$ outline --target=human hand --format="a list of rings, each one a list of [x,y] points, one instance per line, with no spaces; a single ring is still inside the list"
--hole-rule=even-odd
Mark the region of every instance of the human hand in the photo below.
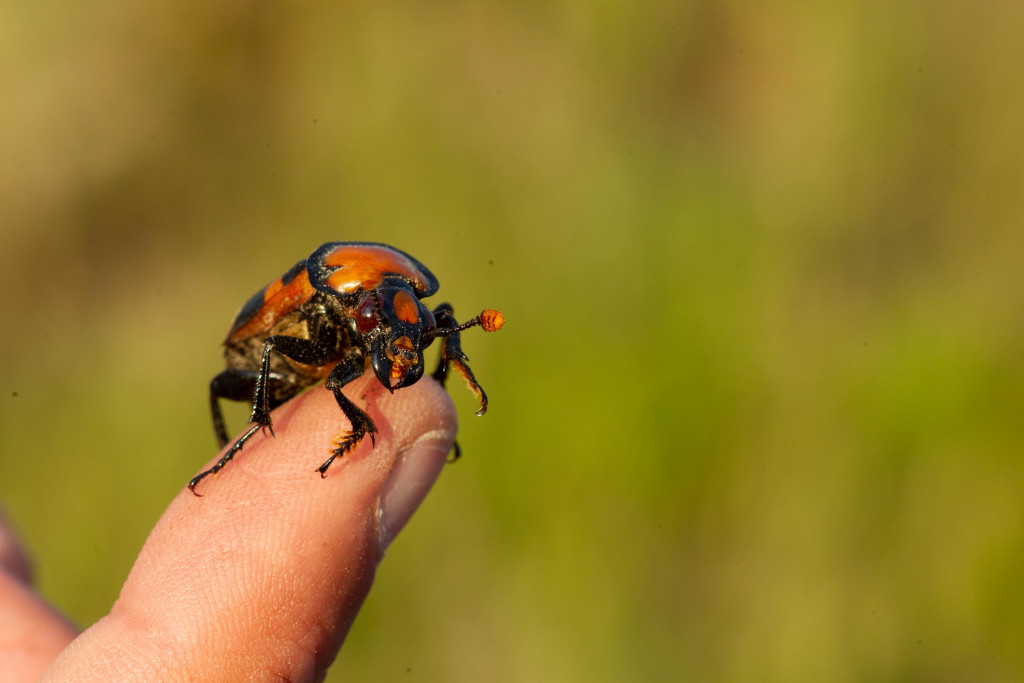
[[[315,470],[345,422],[331,393],[316,387],[273,411],[276,438],[254,438],[220,474],[202,481],[199,499],[184,486],[152,530],[110,613],[80,634],[29,588],[27,560],[5,528],[0,523],[0,668],[6,681],[34,681],[45,670],[42,681],[143,681],[321,680],[336,655],[370,587],[385,547],[406,523],[438,475],[453,444],[457,421],[450,398],[436,382],[425,379],[392,395],[369,374],[347,386],[346,392],[366,408],[379,429],[375,448],[368,439],[331,467],[324,481]]]

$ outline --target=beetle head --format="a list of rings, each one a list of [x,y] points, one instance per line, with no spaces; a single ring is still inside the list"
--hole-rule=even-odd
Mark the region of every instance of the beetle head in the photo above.
[[[380,382],[391,391],[413,384],[422,377],[424,370],[423,345],[422,334],[436,326],[433,314],[420,302],[409,285],[403,280],[386,282],[366,294],[356,310],[356,325],[363,337],[374,372]]]

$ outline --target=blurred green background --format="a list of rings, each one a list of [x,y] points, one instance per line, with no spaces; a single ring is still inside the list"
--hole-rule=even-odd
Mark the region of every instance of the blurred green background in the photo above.
[[[241,302],[325,240],[382,240],[413,253],[442,279],[441,293],[464,317],[488,305],[502,309],[509,322],[499,335],[466,334],[465,347],[493,402],[485,419],[472,418],[472,397],[456,386],[464,459],[449,468],[390,554],[329,680],[520,681],[1011,681],[1024,676],[1024,428],[1024,232],[1024,6],[1013,3],[713,2],[206,3],[3,3],[0,12],[0,305],[0,498],[34,550],[43,592],[84,626],[106,613],[151,525],[215,448],[206,402],[207,381],[221,368],[219,344]],[[229,417],[241,429],[244,406]]]

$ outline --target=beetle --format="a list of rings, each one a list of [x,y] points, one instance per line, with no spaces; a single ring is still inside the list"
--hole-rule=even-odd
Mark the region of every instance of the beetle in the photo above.
[[[369,415],[341,391],[370,367],[379,382],[391,392],[415,384],[424,375],[424,350],[437,338],[443,338],[438,366],[432,376],[443,385],[452,367],[461,375],[479,402],[478,416],[485,414],[489,400],[474,375],[461,348],[460,332],[475,326],[494,332],[504,325],[504,315],[490,308],[465,323],[457,323],[451,306],[445,302],[430,310],[420,300],[437,292],[440,283],[429,269],[409,254],[386,244],[373,242],[327,242],[249,299],[238,312],[223,343],[226,368],[210,382],[210,407],[215,434],[221,449],[229,442],[219,400],[251,401],[252,409],[248,427],[213,466],[194,477],[187,486],[193,493],[202,479],[221,470],[258,430],[273,430],[270,411],[322,379],[352,427],[337,437],[329,458],[316,469],[323,478],[333,461],[349,452],[368,434],[374,445],[377,429]]]

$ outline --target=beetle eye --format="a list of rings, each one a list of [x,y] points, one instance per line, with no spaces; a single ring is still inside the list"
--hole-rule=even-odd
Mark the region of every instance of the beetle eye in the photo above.
[[[426,323],[426,329],[427,331],[436,329],[436,320],[432,312],[428,309],[424,308],[423,310],[425,314],[424,316]]]
[[[374,296],[372,294],[365,297],[357,309],[355,318],[357,327],[361,334],[365,334],[374,329],[380,321],[377,304]]]

